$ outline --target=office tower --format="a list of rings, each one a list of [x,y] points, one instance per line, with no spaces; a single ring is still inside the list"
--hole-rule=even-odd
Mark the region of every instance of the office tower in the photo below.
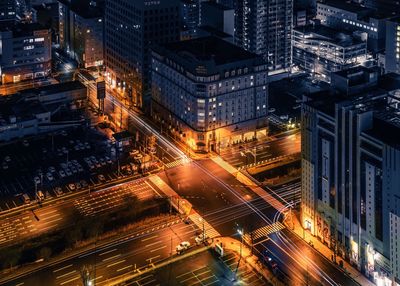
[[[236,12],[235,27],[236,29],[235,42],[246,50],[263,56],[268,63],[270,73],[288,70],[290,68],[292,52],[291,47],[291,38],[293,19],[293,0],[241,0],[237,2]]]
[[[345,33],[341,30],[331,28],[326,26],[318,25],[309,25],[302,27],[293,28],[293,63],[315,76],[325,81],[330,81],[331,73],[349,68],[360,64],[366,61],[367,55],[366,42],[361,40],[349,33]]]
[[[2,83],[17,82],[30,79],[35,79],[49,75],[51,71],[51,30],[36,23],[29,24],[17,23],[17,24],[5,26],[0,28],[0,77]]]
[[[391,285],[385,282],[399,279],[399,233],[400,191],[399,187],[400,179],[399,173],[400,159],[400,136],[394,135],[400,133],[399,100],[396,94],[400,85],[400,76],[396,74],[388,74],[380,77],[380,68],[366,68],[360,66],[332,74],[332,91],[313,94],[304,97],[302,112],[302,191],[301,218],[303,226],[332,248],[334,254],[347,259],[368,277],[379,285]]]
[[[106,80],[114,87],[132,104],[142,107],[144,91],[147,91],[149,76],[148,67],[150,64],[150,56],[149,52],[152,45],[178,41],[180,37],[180,4],[178,0],[161,0],[157,1],[143,0],[107,0],[105,12],[105,61],[107,69]]]
[[[234,10],[223,5],[213,2],[202,2],[202,10],[201,12],[203,21],[202,22],[202,26],[208,26],[218,31],[225,33],[229,35],[234,36]]]
[[[1,1],[0,2],[0,23],[8,22],[12,22],[16,20],[17,12],[17,7],[16,0],[3,0]]]
[[[385,47],[386,30],[386,21],[394,17],[390,11],[391,10],[377,10],[365,7],[355,3],[349,3],[338,0],[327,0],[327,1],[317,3],[317,13],[316,17],[321,21],[321,24],[337,29],[356,33],[367,39],[368,50],[374,54],[384,51]]]
[[[103,64],[104,31],[103,12],[102,8],[93,1],[89,2],[70,2],[66,0],[59,0],[59,35],[60,47],[64,49],[71,57],[77,61],[79,65],[85,68],[104,65]]]
[[[235,142],[251,140],[260,136],[266,136],[267,99],[268,95],[267,82],[267,66],[262,57],[244,50],[243,49],[216,37],[205,37],[196,39],[163,45],[159,47],[155,47],[152,56],[152,117],[166,128],[170,128],[191,148],[197,151],[218,151],[220,147],[224,147]]]
[[[181,9],[181,26],[182,24],[181,33],[181,39],[188,39],[193,38],[196,36],[198,27],[199,25],[199,4],[198,0],[182,0],[180,1]]]
[[[386,46],[385,59],[385,68],[386,72],[393,72],[400,73],[400,17],[397,17],[386,22],[386,43],[385,48]]]
[[[370,8],[382,10],[391,11],[396,13],[400,12],[400,3],[399,1],[391,0],[364,0],[363,3],[365,6]]]

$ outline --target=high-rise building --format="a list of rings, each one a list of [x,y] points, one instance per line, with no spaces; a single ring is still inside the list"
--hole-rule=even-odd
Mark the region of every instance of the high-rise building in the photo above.
[[[302,197],[301,220],[304,227],[331,247],[335,254],[347,259],[362,272],[380,285],[390,285],[386,281],[399,281],[399,256],[398,227],[400,204],[399,174],[400,158],[400,137],[395,135],[400,133],[399,99],[395,94],[399,92],[400,76],[396,74],[388,74],[381,77],[379,68],[365,68],[361,66],[332,74],[332,91],[305,96],[302,111]]]
[[[363,3],[366,7],[382,10],[397,12],[400,12],[400,3],[399,1],[391,0],[364,0]]]
[[[291,45],[291,37],[293,21],[293,0],[238,0],[236,10],[235,26],[236,30],[235,41],[240,46],[249,51],[263,56],[268,63],[270,73],[275,72],[288,70],[291,65],[292,52]]]
[[[82,66],[86,68],[103,65],[104,52],[104,32],[103,11],[101,7],[97,5],[95,1],[87,2],[82,1],[76,2],[71,2],[67,0],[59,0],[59,35],[60,47],[64,49],[70,57],[76,60],[80,66]]]
[[[2,83],[17,82],[30,79],[34,79],[47,76],[51,71],[51,30],[36,23],[29,24],[17,23],[17,24],[0,27],[0,78]]]
[[[1,1],[0,2],[0,23],[5,22],[11,22],[16,20],[17,12],[17,5],[16,0],[3,0]]]
[[[365,7],[355,3],[349,3],[339,0],[329,0],[322,2],[318,2],[317,7],[317,13],[316,18],[321,21],[321,24],[337,29],[356,33],[366,38],[368,46],[368,50],[374,54],[381,52],[385,49],[386,25],[386,21],[394,16],[387,10],[377,10]]]
[[[196,36],[198,27],[199,25],[199,1],[197,0],[182,0],[180,1],[181,5],[181,26],[182,24],[181,33],[181,39],[188,39],[193,38]]]
[[[386,42],[385,49],[386,47],[385,56],[385,68],[386,72],[393,72],[400,73],[400,17],[398,17],[386,22]]]
[[[293,63],[310,73],[326,81],[330,82],[331,73],[349,68],[360,64],[366,61],[367,57],[367,53],[366,42],[361,40],[349,33],[320,25],[308,25],[303,27],[298,27],[293,29]]]
[[[105,61],[107,70],[106,79],[111,85],[119,90],[128,101],[137,106],[142,107],[143,103],[143,95],[148,86],[149,77],[150,53],[150,48],[152,45],[178,41],[180,38],[180,2],[176,0],[107,0],[105,12]]]
[[[171,130],[193,149],[199,151],[217,151],[222,147],[238,142],[266,136],[267,123],[266,118],[268,107],[267,66],[262,57],[244,50],[237,46],[216,37],[206,37],[154,47],[152,59],[152,117],[162,126]]]

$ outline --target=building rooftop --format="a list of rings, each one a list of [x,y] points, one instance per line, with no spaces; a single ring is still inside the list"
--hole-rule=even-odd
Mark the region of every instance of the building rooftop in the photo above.
[[[345,1],[341,0],[327,0],[324,2],[319,4],[332,6],[340,9],[355,13],[360,14],[360,13],[371,12],[374,10],[354,3],[349,3]]]
[[[208,6],[216,8],[220,10],[232,10],[232,9],[219,3],[213,2],[209,1],[211,2],[203,2],[202,4],[202,8],[206,6]]]
[[[19,22],[12,25],[8,24],[0,24],[0,32],[5,32],[10,31],[13,33],[13,37],[21,37],[30,36],[32,35],[34,31],[44,30],[49,29],[45,27],[38,23],[23,23]]]
[[[394,136],[394,134],[400,134],[400,111],[398,110],[388,109],[390,110],[384,110],[375,112],[374,117],[373,128],[365,132],[367,134],[380,140],[385,143],[398,149],[400,149],[400,136]]]
[[[348,47],[354,45],[363,43],[362,41],[357,39],[350,34],[327,26],[316,24],[318,25],[309,25],[300,27],[296,27],[295,30],[304,34],[309,34],[307,39],[311,40],[311,39],[328,41],[336,45],[344,47]]]
[[[40,86],[40,87],[23,90],[19,93],[24,94],[34,94],[47,95],[56,93],[60,93],[68,91],[76,90],[81,89],[86,89],[86,86],[84,85],[79,81],[73,81],[69,82],[66,82],[48,85],[44,86]]]
[[[264,60],[259,56],[253,53],[247,51],[237,46],[216,37],[210,36],[211,37],[206,37],[166,44],[162,46],[156,46],[152,49],[160,55],[165,56],[180,64],[190,71],[194,74],[202,74],[200,75],[214,74],[218,72],[218,68],[228,64],[255,65],[265,64]]]

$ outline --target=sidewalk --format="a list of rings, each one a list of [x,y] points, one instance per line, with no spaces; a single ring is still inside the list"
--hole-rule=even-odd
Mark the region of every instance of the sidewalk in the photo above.
[[[287,223],[287,219],[284,223],[287,227],[288,230],[290,230],[307,243],[312,242],[312,247],[316,250],[328,260],[332,263],[332,259],[333,251],[329,247],[324,244],[317,238],[312,235],[307,231],[304,230],[299,221],[298,217],[294,211],[292,215],[293,226],[292,223]],[[375,284],[369,280],[364,276],[357,270],[341,257],[337,256],[336,259],[338,269],[345,273],[350,277],[356,282],[361,285],[366,286],[374,286]],[[343,267],[339,267],[339,261],[343,261]]]
[[[216,244],[222,244],[223,249],[234,251],[238,255],[240,255],[240,248],[242,248],[242,260],[254,270],[261,275],[272,285],[277,286],[284,286],[284,283],[278,280],[274,274],[262,264],[256,256],[251,254],[251,250],[243,242],[242,247],[240,247],[241,243],[239,240],[234,239],[230,237],[220,237],[213,240],[212,247],[215,247]]]

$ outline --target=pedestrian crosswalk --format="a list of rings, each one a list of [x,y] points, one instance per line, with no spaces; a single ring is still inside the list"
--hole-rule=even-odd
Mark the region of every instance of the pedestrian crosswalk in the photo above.
[[[172,162],[167,163],[164,165],[166,169],[168,169],[176,167],[187,163],[191,161],[191,159],[187,158],[183,158],[176,160]]]
[[[222,235],[215,229],[206,221],[196,212],[193,212],[190,216],[189,214],[189,219],[201,230],[203,230],[204,227],[204,232],[205,232],[208,238],[212,238],[219,237]]]
[[[246,234],[244,235],[244,239],[246,242],[250,242],[253,241],[253,243],[259,239],[267,237],[272,234],[278,232],[286,227],[281,223],[279,221],[269,225],[259,228],[253,231],[252,234]]]

